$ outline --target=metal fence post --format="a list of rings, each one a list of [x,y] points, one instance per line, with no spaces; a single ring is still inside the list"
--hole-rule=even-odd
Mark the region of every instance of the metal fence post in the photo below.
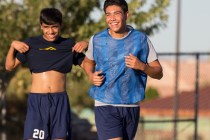
[[[195,109],[194,117],[195,121],[194,124],[195,122],[194,136],[194,140],[197,140],[198,136],[197,134],[198,120],[198,113],[199,99],[199,60],[200,62],[199,57],[200,56],[199,53],[196,53],[196,76],[195,80],[196,78],[195,85],[195,102],[194,106],[195,105],[194,109]]]

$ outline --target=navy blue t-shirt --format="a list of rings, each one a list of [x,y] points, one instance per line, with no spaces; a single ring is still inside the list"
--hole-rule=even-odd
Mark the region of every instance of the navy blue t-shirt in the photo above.
[[[46,40],[41,36],[36,36],[38,37],[33,37],[29,38],[24,41],[29,47],[29,51],[25,53],[17,53],[16,57],[19,61],[23,63],[27,62],[29,65],[30,71],[34,73],[38,73],[47,71],[52,70],[64,73],[70,72],[72,68],[72,64],[76,65],[80,65],[81,64],[83,60],[85,55],[81,53],[72,52],[72,48],[75,44],[75,43],[72,39],[59,37],[58,39],[52,42],[50,42]]]

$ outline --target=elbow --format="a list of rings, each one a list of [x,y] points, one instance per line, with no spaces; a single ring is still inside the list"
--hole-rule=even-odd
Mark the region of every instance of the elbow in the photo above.
[[[161,69],[157,77],[158,80],[162,79],[163,75],[163,73],[162,69]]]
[[[84,60],[80,65],[80,67],[84,69]]]
[[[162,73],[156,78],[159,80],[161,80],[163,76],[163,73]]]
[[[151,77],[158,80],[162,79],[163,75],[163,72],[161,68],[157,73],[152,76]]]
[[[14,69],[7,68],[5,68],[7,72],[10,72]]]
[[[14,68],[11,66],[5,65],[5,70],[9,72],[11,72]]]

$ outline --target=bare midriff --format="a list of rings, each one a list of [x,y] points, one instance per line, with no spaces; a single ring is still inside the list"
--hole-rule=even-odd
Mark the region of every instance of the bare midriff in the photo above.
[[[39,94],[45,93],[43,94],[49,93],[53,93],[64,92],[66,89],[66,74],[55,71],[45,71],[47,72],[37,73],[32,73],[32,78],[31,93],[41,93]]]

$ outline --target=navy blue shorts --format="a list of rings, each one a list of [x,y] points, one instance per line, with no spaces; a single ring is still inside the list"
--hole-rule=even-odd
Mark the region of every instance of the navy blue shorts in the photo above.
[[[66,92],[62,92],[60,93],[47,94],[31,93],[29,94],[28,101],[27,113],[26,118],[24,130],[24,140],[33,139],[37,140],[37,139],[41,140],[54,139],[65,139],[70,140],[71,134],[71,116],[69,101],[68,96]]]
[[[106,140],[114,138],[121,137],[124,139],[122,140],[133,140],[135,136],[137,129],[139,121],[140,111],[140,107],[125,107],[105,106],[98,106],[96,107],[95,108],[95,120],[96,122],[97,132],[99,140]]]

